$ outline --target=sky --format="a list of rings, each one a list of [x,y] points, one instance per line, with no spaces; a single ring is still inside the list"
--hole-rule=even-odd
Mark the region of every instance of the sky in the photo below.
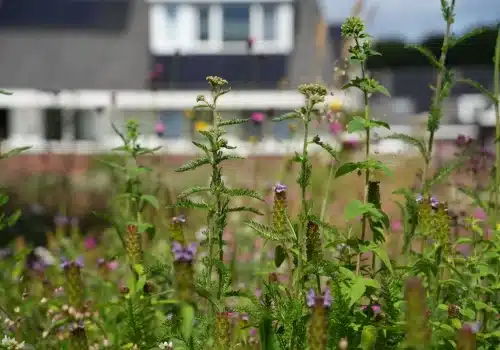
[[[440,12],[440,0],[365,0],[365,15],[372,12],[371,20],[367,24],[368,31],[376,38],[398,38],[413,42],[423,39],[430,34],[443,33],[445,24]],[[452,28],[455,33],[460,34],[476,26],[495,24],[500,22],[500,0],[456,0],[456,21]],[[326,19],[331,23],[339,23],[349,16],[355,0],[321,0]]]

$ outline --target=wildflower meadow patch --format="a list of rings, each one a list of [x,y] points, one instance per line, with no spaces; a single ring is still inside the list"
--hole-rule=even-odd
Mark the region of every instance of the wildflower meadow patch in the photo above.
[[[283,165],[285,175],[293,165],[300,169],[295,185],[287,176],[270,180],[267,190],[233,187],[223,173],[228,160],[243,162],[225,136],[227,128],[240,124],[262,121],[263,115],[255,112],[249,119],[222,119],[217,104],[231,90],[227,81],[219,77],[207,77],[212,96],[198,96],[195,107],[210,111],[214,123],[196,128],[202,139],[192,142],[200,151],[200,156],[175,169],[183,177],[198,168],[205,171],[204,181],[185,188],[166,204],[146,186],[151,170],[141,159],[158,151],[144,147],[139,142],[140,131],[137,121],[128,121],[125,132],[115,129],[123,144],[112,151],[122,155],[112,161],[102,160],[114,173],[120,190],[113,197],[108,214],[93,213],[107,222],[108,229],[98,236],[79,232],[78,223],[59,216],[55,232],[47,234],[47,245],[33,250],[20,238],[0,253],[0,311],[1,349],[62,349],[79,350],[102,349],[214,349],[219,350],[434,349],[491,350],[500,349],[500,171],[500,142],[494,156],[476,148],[474,142],[461,135],[455,158],[436,170],[433,166],[434,139],[442,118],[442,105],[454,84],[472,84],[492,100],[497,116],[497,139],[500,135],[500,33],[495,54],[495,91],[490,91],[475,82],[457,77],[446,65],[447,52],[474,33],[459,37],[452,35],[455,0],[441,0],[446,28],[441,57],[435,57],[423,47],[411,47],[426,56],[438,72],[424,139],[397,133],[386,138],[401,140],[413,146],[421,155],[422,175],[415,187],[395,190],[400,218],[392,218],[384,210],[383,181],[391,181],[391,168],[371,151],[373,128],[391,129],[389,124],[371,117],[368,99],[374,94],[390,93],[366,71],[366,62],[375,55],[363,22],[357,17],[348,18],[342,27],[342,36],[351,39],[349,63],[359,65],[361,73],[342,87],[361,91],[365,105],[360,115],[350,117],[344,125],[324,106],[328,90],[321,84],[303,84],[297,89],[305,98],[305,105],[291,113],[275,118],[275,122],[294,121],[303,141],[301,150]],[[332,134],[337,135],[343,130],[363,136],[360,144],[349,144],[346,150],[361,149],[362,158],[354,160],[316,135],[311,135],[310,124],[318,113],[330,121]],[[356,176],[363,182],[361,195],[333,214],[328,210],[333,183],[344,176]],[[470,210],[457,209],[435,190],[447,180],[471,203]],[[329,159],[327,176],[315,181],[310,147],[319,147]],[[23,214],[19,211],[0,215],[0,230],[12,227]],[[389,243],[397,234],[403,239],[396,252],[389,248]],[[329,215],[342,216],[347,225],[332,225]],[[253,246],[254,252],[236,251],[235,246]],[[247,234],[237,242],[231,229]],[[319,188],[324,197],[311,196],[312,187]],[[462,182],[462,177],[476,179],[469,187]],[[17,149],[0,157],[15,156],[25,149]],[[157,134],[165,133],[164,125],[156,125]],[[0,196],[0,205],[5,206],[9,198]],[[477,173],[487,173],[477,181]]]

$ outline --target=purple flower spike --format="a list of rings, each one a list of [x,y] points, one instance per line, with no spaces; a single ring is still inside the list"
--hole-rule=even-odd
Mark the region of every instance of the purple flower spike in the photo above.
[[[182,214],[178,216],[172,218],[172,221],[175,223],[185,223],[186,221],[185,216]]]
[[[287,186],[279,182],[273,187],[273,191],[276,193],[280,193],[286,191],[287,187]]]
[[[374,315],[378,315],[381,311],[381,307],[378,305],[373,305],[371,308],[374,314]]]
[[[197,247],[196,243],[192,243],[187,247],[183,247],[180,243],[176,242],[173,242],[172,247],[172,252],[174,256],[174,260],[176,261],[191,262],[193,261],[196,254],[197,248]]]
[[[77,258],[76,263],[80,268],[83,268],[84,267],[84,263],[83,256],[82,258],[81,256]]]
[[[332,295],[331,294],[330,289],[326,288],[328,289],[325,290],[323,303],[325,307],[330,307],[332,305],[333,299]]]
[[[62,257],[61,260],[62,261],[61,265],[60,265],[62,269],[65,269],[71,266],[72,265],[79,266],[77,267],[83,268],[84,266],[83,257],[79,257],[76,261],[70,261],[68,260],[64,257]]]
[[[314,289],[310,289],[308,293],[307,292],[306,301],[308,307],[313,307],[315,304],[315,299],[316,297]]]

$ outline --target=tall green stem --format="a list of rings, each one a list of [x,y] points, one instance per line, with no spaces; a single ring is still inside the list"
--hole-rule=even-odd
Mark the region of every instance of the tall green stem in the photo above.
[[[432,104],[431,112],[436,110],[440,107],[441,101],[440,97],[444,79],[445,67],[446,59],[448,51],[449,40],[451,33],[451,26],[453,22],[450,17],[447,21],[446,29],[443,41],[439,63],[440,63],[440,68],[436,80],[436,84],[433,97]],[[432,161],[432,154],[435,135],[437,128],[432,127],[429,131],[429,137],[427,147],[427,155],[425,159],[422,181],[422,187],[424,187],[427,179],[430,165]]]
[[[370,169],[367,168],[365,171],[364,187],[363,196],[363,204],[366,205],[368,198],[368,190],[370,175]],[[369,108],[369,98],[367,90],[363,91],[364,107],[364,118],[367,122],[367,126],[370,119]],[[370,129],[367,127],[365,130],[365,160],[369,159],[370,153]],[[367,216],[363,215],[361,219],[361,240],[365,239],[367,227]],[[361,66],[362,79],[367,79],[366,63],[362,61]],[[361,262],[361,253],[359,253],[357,257],[356,270],[356,274],[360,274]],[[359,46],[359,42],[358,39],[355,39],[356,45]]]

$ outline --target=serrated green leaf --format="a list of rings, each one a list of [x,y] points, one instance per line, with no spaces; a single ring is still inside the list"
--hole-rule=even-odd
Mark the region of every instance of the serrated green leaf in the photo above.
[[[210,152],[208,147],[205,145],[201,143],[196,141],[192,141],[193,145],[207,153],[209,153]]]
[[[218,158],[216,164],[219,164],[224,161],[229,160],[238,160],[245,159],[245,157],[237,155],[231,154],[226,154]]]
[[[218,126],[224,126],[241,124],[245,123],[251,120],[250,118],[245,118],[243,119],[236,119],[224,120],[218,124],[220,125]]]
[[[206,186],[196,186],[185,190],[182,192],[176,197],[179,199],[183,199],[193,194],[205,192],[209,192],[210,191],[210,187]]]
[[[257,192],[251,189],[237,188],[231,189],[233,188],[223,188],[221,192],[229,196],[245,196],[260,200],[260,201],[264,201],[263,197]]]
[[[450,38],[448,46],[450,47],[450,48],[460,44],[475,36],[483,33],[489,30],[487,29],[489,28],[480,27],[482,28],[475,28],[472,30],[468,32],[457,38],[455,37]]]
[[[206,156],[204,156],[197,159],[191,161],[180,167],[175,170],[175,172],[183,172],[193,170],[201,166],[212,163],[211,162],[211,160]]]
[[[230,208],[229,207],[228,212],[240,212],[244,211],[251,212],[255,214],[260,216],[265,215],[257,209],[251,207],[245,206],[238,206],[240,207],[236,207]]]
[[[337,170],[335,176],[337,178],[352,172],[360,168],[360,163],[354,162],[347,162],[340,166]]]
[[[400,133],[396,133],[394,134],[386,137],[383,139],[393,139],[402,141],[417,148],[420,153],[425,160],[427,160],[427,152],[425,142],[424,140],[413,137],[405,134]]]
[[[333,158],[337,160],[338,159],[338,155],[336,150],[330,145],[328,143],[324,143],[319,137],[320,136],[315,136],[312,141],[315,144],[321,147],[329,153]]]
[[[282,236],[271,228],[271,227],[266,226],[253,221],[248,221],[244,223],[244,225],[251,228],[257,232],[260,236],[267,240],[276,241],[280,241],[282,238]]]
[[[15,148],[5,153],[0,153],[0,159],[3,159],[18,155],[19,154],[23,152],[32,148],[31,146],[27,146],[23,147]]]
[[[462,78],[455,81],[458,83],[460,83],[469,85],[473,87],[494,102],[498,102],[498,97],[491,91],[486,88],[482,85],[480,83],[468,78]]]
[[[410,45],[405,45],[405,48],[409,49],[413,49],[418,51],[427,58],[432,65],[436,68],[438,69],[442,69],[442,66],[438,60],[431,51],[427,48],[420,45],[414,44],[408,44]]]
[[[301,117],[299,113],[297,112],[290,112],[292,113],[287,113],[281,116],[273,118],[272,121],[277,122],[287,120],[296,119],[300,119]]]
[[[179,208],[183,208],[202,209],[208,210],[211,208],[210,207],[207,203],[203,202],[195,202],[191,200],[187,199],[183,199],[176,202],[173,207]]]

